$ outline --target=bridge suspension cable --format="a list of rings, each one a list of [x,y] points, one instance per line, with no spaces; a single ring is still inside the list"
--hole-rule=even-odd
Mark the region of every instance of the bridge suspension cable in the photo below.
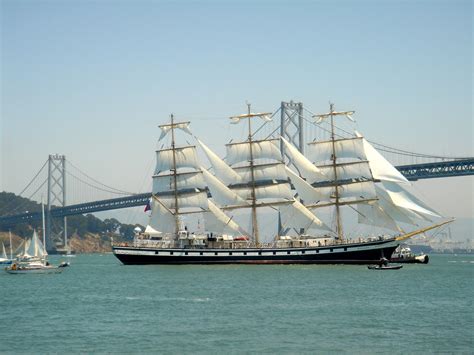
[[[27,204],[27,201],[18,205],[13,209],[11,209],[15,202],[13,201],[12,201],[3,206],[0,210],[0,215],[10,214],[17,211]],[[39,170],[18,195],[18,196],[25,197],[23,196],[22,196],[35,181],[45,168],[48,162],[48,160],[46,160]],[[47,177],[40,185],[30,196],[26,197],[29,201],[46,183],[47,181]]]
[[[115,188],[105,184],[93,178],[84,172],[72,163],[71,161],[67,160],[68,163],[81,174],[94,182],[100,186],[94,185],[77,176],[73,174],[69,171],[67,171],[67,174],[85,184],[91,187],[104,192],[113,193],[119,195],[133,195],[134,193],[118,189]]]

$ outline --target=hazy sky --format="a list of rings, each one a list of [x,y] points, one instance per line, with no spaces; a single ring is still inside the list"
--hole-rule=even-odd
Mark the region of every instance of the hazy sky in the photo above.
[[[256,111],[275,111],[283,100],[300,101],[313,112],[326,112],[329,99],[340,109],[357,110],[358,128],[371,140],[411,151],[450,156],[473,156],[472,85],[472,52],[473,14],[471,1],[182,1],[81,1],[1,0],[1,162],[0,189],[18,193],[34,175],[50,153],[60,153],[94,178],[126,191],[137,191],[146,177],[159,132],[157,125],[166,121],[171,111],[179,118],[191,120],[194,133],[219,152],[232,135],[227,116],[244,112],[246,99],[251,101]],[[414,183],[422,195],[445,215],[473,217],[473,177],[432,180]]]

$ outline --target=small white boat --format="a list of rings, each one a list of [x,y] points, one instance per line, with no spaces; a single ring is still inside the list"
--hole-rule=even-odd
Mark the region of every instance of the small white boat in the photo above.
[[[51,265],[47,260],[48,254],[45,247],[44,207],[42,204],[43,216],[43,243],[38,237],[38,236],[35,230],[32,237],[25,245],[25,248],[23,254],[19,255],[18,259],[9,266],[5,268],[5,272],[12,274],[44,274],[61,273],[64,267],[69,266],[69,262],[64,262],[57,266]]]
[[[47,261],[46,263],[40,262],[36,262],[24,263],[14,263],[9,267],[5,268],[5,272],[12,274],[42,274],[61,273],[64,266],[56,266],[50,265]]]
[[[368,265],[368,269],[373,270],[397,270],[402,268],[404,266],[400,265],[381,265],[383,266],[377,265]]]

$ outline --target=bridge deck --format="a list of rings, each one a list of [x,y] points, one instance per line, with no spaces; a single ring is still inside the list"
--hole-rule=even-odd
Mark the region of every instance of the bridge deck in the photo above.
[[[461,160],[398,166],[396,167],[407,179],[412,181],[422,179],[474,175],[474,158]],[[73,205],[51,209],[51,215],[54,217],[59,217],[117,209],[140,206],[145,206],[152,193],[144,193],[130,196]],[[0,217],[0,225],[7,226],[18,224],[41,219],[41,212],[33,212]]]

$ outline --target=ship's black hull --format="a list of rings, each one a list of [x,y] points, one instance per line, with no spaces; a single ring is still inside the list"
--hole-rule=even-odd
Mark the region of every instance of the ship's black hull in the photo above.
[[[129,265],[160,264],[286,264],[371,264],[376,263],[383,257],[389,257],[399,244],[393,239],[372,242],[343,244],[330,246],[301,248],[262,248],[218,249],[196,249],[178,248],[174,249],[164,248],[144,248],[128,246],[113,246],[114,255],[124,264]]]

